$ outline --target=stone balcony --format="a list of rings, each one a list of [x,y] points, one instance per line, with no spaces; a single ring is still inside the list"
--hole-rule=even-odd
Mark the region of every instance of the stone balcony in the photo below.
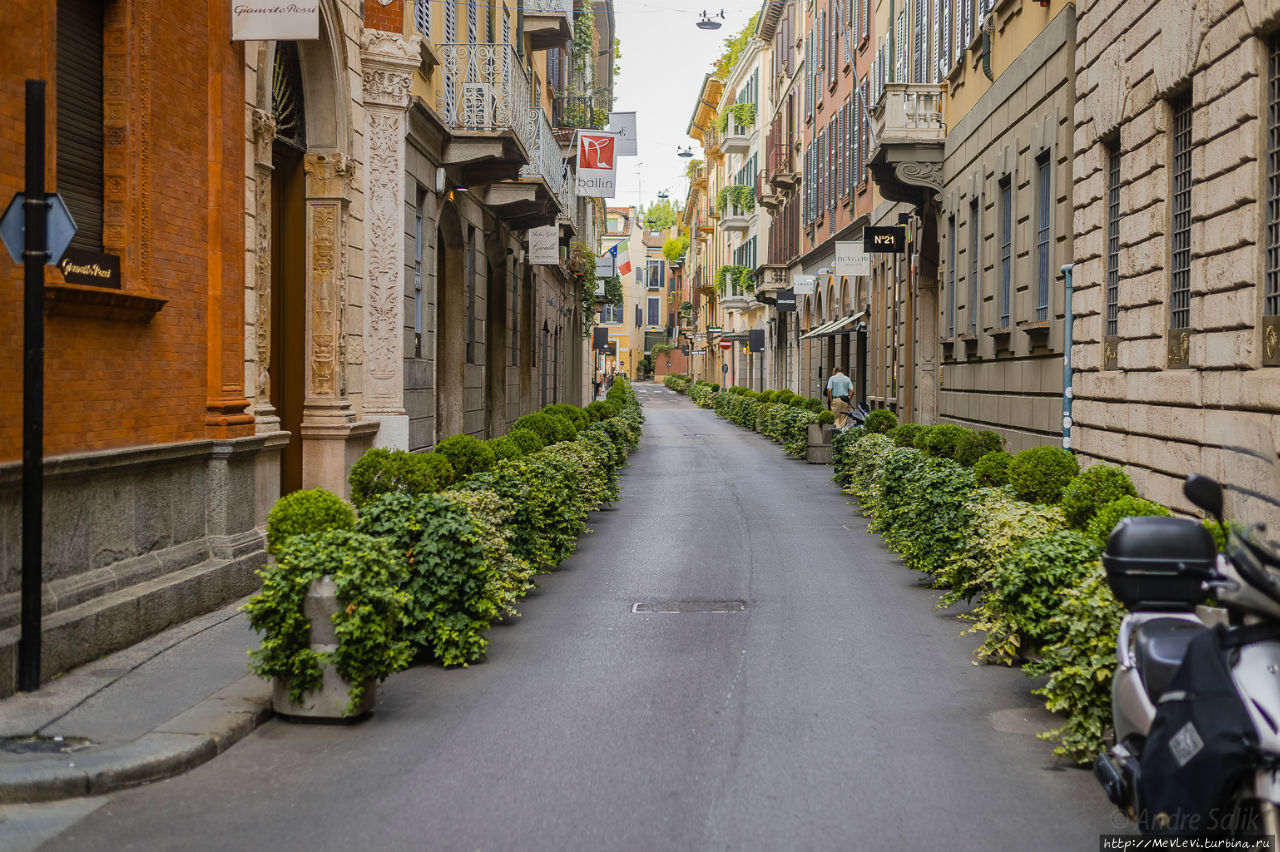
[[[721,142],[721,149],[724,154],[746,155],[750,151],[752,128],[738,123],[731,114],[728,118],[727,126]]]
[[[573,0],[525,0],[523,5],[524,13],[524,34],[530,37],[532,50],[539,51],[567,46],[571,42],[573,35]]]
[[[532,162],[535,146],[530,77],[510,44],[464,44],[449,43],[439,45],[441,84],[436,104],[437,111],[450,135],[444,150],[444,165],[463,186],[481,185],[518,178],[521,169]]]
[[[922,208],[941,192],[946,129],[942,114],[944,85],[889,83],[870,113],[874,140],[869,163],[873,178],[885,199],[906,202]]]

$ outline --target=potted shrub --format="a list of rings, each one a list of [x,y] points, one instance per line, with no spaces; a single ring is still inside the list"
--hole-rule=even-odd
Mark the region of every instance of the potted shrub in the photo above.
[[[403,570],[385,541],[345,529],[333,529],[290,537],[276,549],[277,562],[259,572],[264,587],[244,607],[252,627],[262,635],[262,644],[250,653],[254,673],[274,680],[273,705],[278,713],[313,718],[357,718],[371,709],[376,701],[376,683],[407,666],[411,655],[409,643],[403,638],[408,597],[399,587]]]

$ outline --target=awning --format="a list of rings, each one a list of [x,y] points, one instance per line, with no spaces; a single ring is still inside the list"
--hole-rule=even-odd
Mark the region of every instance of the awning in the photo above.
[[[865,316],[867,312],[860,312],[855,314],[836,319],[819,326],[802,335],[800,339],[807,339],[831,336],[850,332],[849,326]]]
[[[719,340],[726,341],[748,341],[748,333],[744,331],[741,332],[730,332],[719,335]]]

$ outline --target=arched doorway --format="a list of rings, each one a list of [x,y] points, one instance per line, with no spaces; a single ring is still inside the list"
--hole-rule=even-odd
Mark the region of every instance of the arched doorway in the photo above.
[[[447,204],[441,209],[438,226],[436,280],[436,318],[435,441],[462,433],[464,425],[463,399],[466,352],[467,299],[466,286],[466,247],[460,218],[453,204]]]

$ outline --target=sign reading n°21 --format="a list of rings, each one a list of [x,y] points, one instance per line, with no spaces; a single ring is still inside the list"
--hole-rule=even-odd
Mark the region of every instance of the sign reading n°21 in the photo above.
[[[905,252],[906,244],[906,228],[901,226],[876,226],[864,228],[864,251],[868,253],[887,253],[900,254]]]

